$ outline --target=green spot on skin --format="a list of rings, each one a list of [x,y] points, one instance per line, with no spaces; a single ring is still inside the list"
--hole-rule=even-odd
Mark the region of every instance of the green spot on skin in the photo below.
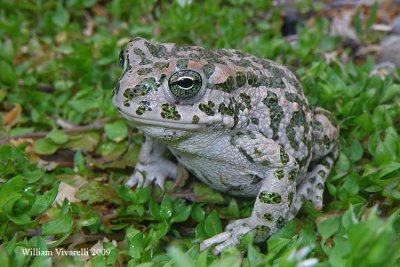
[[[318,170],[318,175],[323,178],[327,175],[326,174],[325,171],[321,170],[319,172]]]
[[[193,115],[192,120],[192,124],[197,124],[198,123],[200,119],[197,115]]]
[[[141,76],[144,75],[148,74],[152,72],[152,69],[150,68],[142,68],[138,70],[137,73],[137,74]]]
[[[274,192],[270,192],[264,191],[259,194],[259,198],[260,202],[267,204],[277,204],[281,203],[281,196],[278,194]]]
[[[283,117],[284,117],[283,108],[279,105],[278,100],[278,98],[276,94],[270,91],[267,92],[267,96],[263,101],[263,103],[268,107],[270,112],[271,120],[270,126],[273,132],[272,140],[277,140],[279,139],[278,134],[278,130],[279,124]]]
[[[129,100],[127,99],[125,99],[123,103],[123,104],[125,107],[129,107],[130,105]]]
[[[232,76],[229,76],[224,82],[216,84],[213,85],[213,89],[217,90],[221,90],[225,92],[230,93],[234,90],[234,80]]]
[[[169,67],[169,63],[159,62],[157,62],[153,64],[153,68],[160,69],[167,68]]]
[[[185,69],[189,66],[188,65],[189,60],[187,59],[178,59],[177,62],[177,68],[180,69]]]
[[[117,84],[115,86],[115,94],[118,94],[120,89],[120,84],[118,81]]]
[[[273,218],[272,214],[268,213],[266,213],[263,215],[263,219],[269,222],[273,220]]]
[[[269,233],[271,229],[267,226],[265,225],[259,225],[257,226],[256,227],[256,231],[262,233],[262,234]]]
[[[276,224],[276,226],[278,229],[282,228],[285,224],[285,219],[281,216],[277,219]]]
[[[215,111],[213,111],[213,109],[215,105],[212,101],[208,101],[205,105],[205,103],[200,103],[199,105],[199,109],[203,112],[209,116],[213,116],[215,115]]]
[[[289,192],[288,196],[288,200],[289,206],[291,206],[293,199],[294,193],[293,192]]]
[[[231,97],[230,102],[227,106],[223,103],[220,104],[218,108],[218,112],[219,112],[224,115],[225,114],[232,116],[233,116],[235,111],[234,106],[234,101]]]
[[[318,183],[316,186],[317,189],[322,190],[324,189],[324,185],[322,183]]]
[[[251,105],[250,96],[244,93],[241,93],[240,96],[245,105],[246,108],[250,109],[251,107]]]
[[[181,116],[176,109],[176,106],[172,104],[168,103],[163,103],[161,107],[162,110],[161,115],[162,118],[174,120],[180,120]]]
[[[274,172],[275,177],[280,180],[281,179],[284,177],[284,171],[281,169],[277,170]]]
[[[146,101],[141,101],[138,106],[137,111],[136,109],[136,114],[141,115],[145,113],[147,111],[151,111],[152,109],[150,107],[150,102]]]
[[[252,72],[247,72],[247,79],[248,85],[252,86],[253,87],[257,87],[261,85],[261,84],[257,76]]]
[[[297,175],[297,171],[293,170],[289,172],[288,175],[288,180],[293,182],[294,181],[295,181]]]
[[[254,153],[257,157],[261,158],[260,157],[264,156],[264,153],[261,151],[256,147],[254,149]]]
[[[285,164],[289,162],[289,157],[285,150],[281,147],[280,150],[280,158],[282,163]]]
[[[133,92],[133,89],[131,88],[127,88],[124,92],[123,96],[127,99],[130,100],[132,100],[135,95]]]
[[[238,88],[243,87],[246,83],[246,75],[242,72],[236,72],[236,83]]]
[[[207,78],[211,78],[209,77],[214,73],[215,69],[215,65],[210,63],[209,63],[205,65],[202,69]]]
[[[149,42],[145,41],[144,43],[153,57],[158,57],[156,58],[165,57],[168,53],[166,47],[165,47],[161,45],[154,45]]]
[[[250,119],[253,124],[258,125],[259,123],[259,119],[257,118],[252,118]]]
[[[153,62],[149,60],[146,56],[144,52],[140,49],[136,47],[137,48],[134,48],[133,52],[141,58],[141,63],[140,61],[139,65],[147,65],[152,63]]]

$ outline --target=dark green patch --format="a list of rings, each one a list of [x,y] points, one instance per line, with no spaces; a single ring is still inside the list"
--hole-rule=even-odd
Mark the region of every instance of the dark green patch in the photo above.
[[[318,183],[316,186],[317,189],[322,190],[324,189],[324,185],[322,183]]]
[[[299,147],[299,140],[300,142],[298,135],[296,135],[296,127],[303,126],[304,128],[304,133],[301,137],[301,141],[306,144],[308,143],[308,142],[306,134],[309,130],[309,125],[306,119],[305,114],[303,110],[300,110],[293,113],[290,121],[287,127],[286,128],[286,134],[290,143],[291,147],[298,151]]]
[[[199,109],[209,116],[213,116],[215,115],[215,111],[213,111],[213,109],[215,105],[212,101],[208,101],[208,103],[204,104],[206,103],[200,103],[199,105]]]
[[[260,84],[269,88],[274,87],[273,85],[273,81],[274,79],[270,77],[266,76],[261,76],[260,80]]]
[[[122,69],[124,67],[125,59],[125,48],[121,50],[119,56],[119,62]]]
[[[142,68],[137,70],[137,74],[141,76],[144,75],[148,74],[152,72],[152,68]]]
[[[247,82],[249,86],[253,87],[257,87],[261,85],[261,82],[259,78],[252,72],[248,72],[246,73],[247,77]]]
[[[161,107],[162,110],[161,115],[162,118],[174,120],[180,120],[181,116],[176,109],[176,106],[172,104],[168,103],[163,103]]]
[[[278,193],[272,192],[271,192],[264,191],[259,194],[259,198],[260,202],[267,204],[277,204],[281,203],[281,197]]]
[[[153,64],[153,68],[160,69],[167,68],[169,67],[169,63],[165,62],[157,62]]]
[[[316,177],[314,176],[310,177],[309,176],[308,181],[312,184],[314,184],[316,180]]]
[[[218,112],[224,115],[225,114],[232,116],[234,115],[235,110],[234,106],[235,102],[233,98],[230,98],[230,102],[227,106],[223,103],[220,104],[218,108]]]
[[[293,192],[289,192],[288,195],[288,202],[290,207],[292,203],[293,202],[293,198],[294,194]]]
[[[145,45],[148,49],[152,56],[156,57],[158,58],[167,56],[168,53],[166,47],[165,47],[161,45],[154,45],[149,42],[145,41],[144,43]]]
[[[232,76],[229,76],[224,82],[215,84],[213,85],[213,89],[218,90],[225,91],[223,92],[231,93],[234,89],[234,80]]]
[[[177,68],[180,69],[187,69],[189,60],[187,59],[178,59],[177,62]]]
[[[250,96],[244,93],[240,93],[240,96],[245,105],[246,108],[250,109],[251,107],[251,105]]]
[[[259,125],[259,119],[254,117],[250,119],[253,124],[258,125]]]
[[[288,180],[293,182],[294,181],[295,181],[297,175],[297,171],[293,170],[291,171],[289,171],[288,176]]]
[[[281,229],[285,224],[285,218],[284,220],[283,216],[281,216],[277,219],[276,223],[276,227],[279,229]]]
[[[137,111],[136,109],[136,114],[141,115],[147,111],[151,111],[152,109],[150,107],[150,102],[146,101],[141,101],[138,106]]]
[[[319,170],[318,173],[319,176],[323,178],[325,178],[326,174],[326,172],[322,170]]]
[[[215,65],[210,63],[209,63],[205,65],[204,65],[202,69],[204,73],[207,78],[211,78],[209,77],[214,73],[215,69]]]
[[[159,85],[157,87],[161,86],[163,83],[166,77],[166,74],[162,74],[157,84]]]
[[[120,86],[120,82],[117,82],[113,91],[113,95],[119,94]]]
[[[236,72],[236,80],[237,88],[243,87],[246,83],[246,75],[242,72]]]
[[[123,103],[124,106],[126,107],[130,107],[130,104],[128,99],[125,99]]]
[[[197,124],[198,123],[200,119],[197,115],[193,115],[192,120],[192,124]]]
[[[280,150],[280,158],[282,163],[285,164],[289,162],[289,157],[285,150],[281,147]]]
[[[284,170],[280,169],[276,170],[275,169],[274,175],[276,178],[280,180],[281,179],[284,177]]]
[[[138,55],[141,59],[141,63],[140,61],[139,65],[147,65],[152,63],[152,61],[147,58],[145,53],[140,49],[136,47],[136,48],[133,49],[134,54]]]
[[[279,139],[278,133],[278,129],[280,121],[281,121],[284,116],[283,109],[279,104],[277,95],[273,92],[269,91],[267,92],[267,96],[263,101],[263,103],[269,108],[271,121],[270,126],[273,132],[273,134],[272,139],[276,141],[277,140]]]
[[[265,234],[269,233],[271,230],[268,226],[264,225],[257,225],[256,228],[256,230],[258,233]]]
[[[128,99],[131,100],[135,97],[140,96],[144,96],[148,94],[151,90],[155,90],[156,86],[156,83],[154,78],[147,78],[133,88],[127,88],[124,92],[123,96]]]
[[[269,222],[273,220],[273,218],[272,214],[268,213],[266,213],[263,215],[263,219]]]
[[[258,157],[260,157],[264,156],[264,153],[261,151],[256,147],[253,149],[254,154]]]

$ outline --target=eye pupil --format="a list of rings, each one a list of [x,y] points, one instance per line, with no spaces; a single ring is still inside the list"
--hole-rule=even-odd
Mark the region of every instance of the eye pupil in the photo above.
[[[194,84],[194,83],[193,79],[187,78],[182,78],[177,81],[177,85],[182,88],[187,89],[191,88]]]
[[[201,75],[197,72],[192,70],[182,70],[175,73],[169,78],[168,83],[168,87],[171,94],[175,97],[179,99],[184,99],[188,100],[196,96],[201,91],[202,87],[202,79]]]

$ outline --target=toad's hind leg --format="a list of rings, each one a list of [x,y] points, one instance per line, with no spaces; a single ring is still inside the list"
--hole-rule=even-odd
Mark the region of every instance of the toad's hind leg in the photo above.
[[[332,151],[324,158],[319,160],[315,163],[310,163],[312,164],[310,170],[306,175],[304,179],[297,187],[297,193],[291,209],[289,216],[291,220],[297,213],[306,199],[307,200],[310,200],[315,208],[315,209],[320,210],[322,207],[323,194],[324,188],[324,184],[331,170],[334,163],[338,156],[338,148],[334,147]]]

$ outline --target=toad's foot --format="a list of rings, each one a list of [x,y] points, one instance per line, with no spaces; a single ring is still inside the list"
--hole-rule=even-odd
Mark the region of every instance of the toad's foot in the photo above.
[[[253,230],[249,223],[249,218],[243,219],[237,220],[233,222],[226,227],[226,231],[221,233],[201,242],[200,246],[200,250],[202,251],[213,245],[217,245],[212,252],[216,255],[221,253],[225,249],[239,244],[241,238],[246,234]]]
[[[151,163],[144,164],[140,163],[137,163],[134,172],[126,183],[126,186],[130,187],[137,186],[141,186],[146,187],[153,183],[157,184],[162,189],[164,189],[165,179],[168,177],[172,178],[176,178],[177,172],[177,166],[173,163],[167,160],[162,160],[162,161]]]
[[[166,146],[147,136],[145,142],[142,146],[141,150],[139,154],[139,160],[135,167],[135,171],[129,179],[125,185],[129,187],[137,186],[141,186],[145,187],[149,185],[153,182],[159,186],[164,190],[164,185],[166,177],[175,178],[177,177],[177,166],[173,163],[165,158],[164,153],[166,150]]]

